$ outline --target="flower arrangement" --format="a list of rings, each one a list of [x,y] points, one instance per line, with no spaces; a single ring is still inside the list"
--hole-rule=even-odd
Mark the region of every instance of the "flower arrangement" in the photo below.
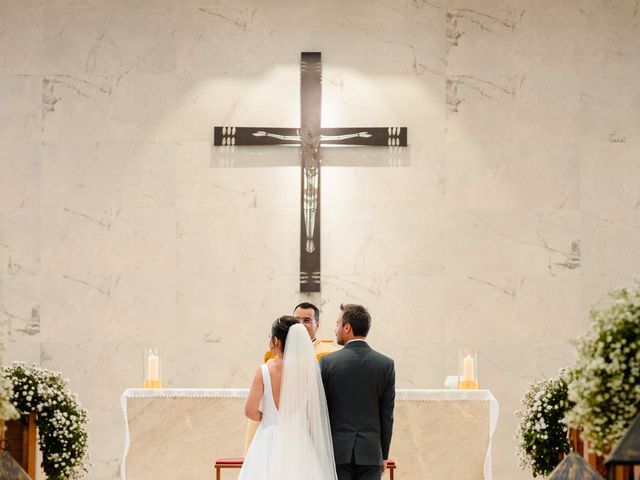
[[[82,478],[88,472],[88,436],[86,431],[87,413],[79,404],[78,397],[67,389],[66,382],[59,373],[46,370],[35,365],[28,367],[23,363],[15,362],[10,366],[4,368],[4,374],[10,382],[12,388],[11,403],[22,413],[36,412],[36,424],[39,430],[40,449],[43,455],[42,466],[48,479],[53,480],[72,480]]]
[[[17,410],[13,405],[10,400],[11,393],[10,384],[4,377],[0,371],[0,422],[16,419],[20,416]]]
[[[3,374],[3,370],[0,370],[0,434],[5,428],[3,421],[16,419],[20,416],[17,410],[10,401],[11,391],[10,384]],[[0,365],[1,363],[2,344],[0,344]]]
[[[0,421],[10,420],[14,420],[20,416],[18,412],[11,402],[9,398],[11,395],[11,391],[9,383],[6,378],[5,379],[0,372]]]
[[[636,282],[632,288],[620,290],[612,294],[614,300],[610,305],[602,309],[593,309],[590,313],[592,321],[591,328],[577,342],[577,361],[569,380],[569,398],[576,404],[567,417],[570,424],[582,428],[584,438],[590,442],[593,449],[600,454],[605,454],[620,437],[638,412],[640,400],[640,282]]]
[[[568,390],[565,371],[561,370],[556,377],[548,380],[539,381],[531,385],[522,400],[523,410],[515,412],[520,419],[516,434],[517,450],[521,467],[530,469],[534,477],[539,475],[546,476],[553,470],[565,454],[569,453],[570,449],[567,432],[568,428],[564,421],[565,414],[572,405],[568,399]]]

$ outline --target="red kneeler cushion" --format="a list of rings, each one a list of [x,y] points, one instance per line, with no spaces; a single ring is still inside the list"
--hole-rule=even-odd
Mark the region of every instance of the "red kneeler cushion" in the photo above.
[[[241,467],[245,458],[221,458],[216,460],[215,465],[217,467]],[[396,467],[395,461],[390,458],[387,462],[387,469],[395,469]]]
[[[240,466],[243,464],[244,458],[221,458],[216,460],[216,466]]]

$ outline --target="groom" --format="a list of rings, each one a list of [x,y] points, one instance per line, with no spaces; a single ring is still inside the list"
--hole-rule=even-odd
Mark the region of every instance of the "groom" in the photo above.
[[[392,433],[395,392],[395,373],[393,360],[373,350],[365,340],[371,326],[371,317],[366,309],[359,305],[341,305],[341,312],[336,323],[337,343],[345,348],[321,358],[320,365],[329,412],[338,480],[379,480],[386,467]]]

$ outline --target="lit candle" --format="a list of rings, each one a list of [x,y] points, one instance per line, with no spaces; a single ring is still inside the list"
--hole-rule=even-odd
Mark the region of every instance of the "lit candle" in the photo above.
[[[462,381],[474,381],[474,359],[469,355],[463,358],[463,374]]]
[[[159,380],[159,356],[154,354],[150,352],[148,358],[147,380],[154,381]]]

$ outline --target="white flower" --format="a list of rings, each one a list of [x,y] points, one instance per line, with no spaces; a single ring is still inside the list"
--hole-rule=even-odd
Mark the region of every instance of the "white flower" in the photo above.
[[[585,438],[591,442],[597,450],[603,450],[615,443],[635,414],[635,406],[640,400],[640,392],[638,380],[640,371],[640,311],[638,307],[640,300],[640,283],[636,283],[632,289],[624,289],[614,294],[615,300],[610,306],[590,313],[593,321],[589,331],[579,339],[577,364],[570,385],[569,397],[576,402],[576,406],[569,414],[569,420],[574,424],[579,425],[585,430]]]
[[[77,395],[71,394],[61,384],[59,376],[35,366],[27,368],[22,364],[14,364],[10,367],[5,367],[4,372],[12,381],[12,387],[15,394],[16,402],[20,402],[20,408],[27,411],[37,411],[41,421],[48,421],[50,428],[47,434],[40,437],[40,446],[44,457],[49,459],[56,472],[47,472],[57,477],[75,480],[81,477],[86,472],[89,458],[87,448],[85,426],[87,420],[86,411],[81,408]],[[2,407],[2,382],[0,377],[0,410]],[[73,436],[80,434],[78,438]],[[62,455],[58,454],[61,449]]]

